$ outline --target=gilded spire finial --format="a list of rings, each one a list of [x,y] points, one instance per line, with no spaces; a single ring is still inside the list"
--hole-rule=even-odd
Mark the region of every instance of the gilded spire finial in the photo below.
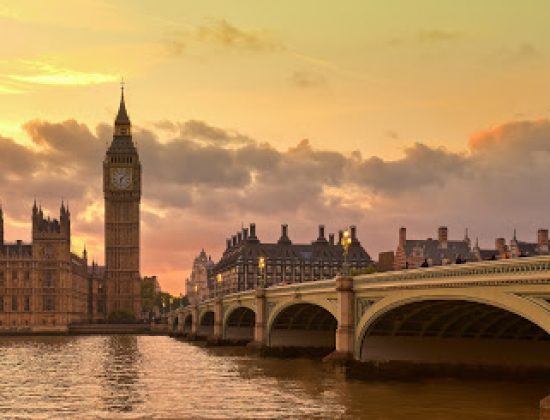
[[[124,93],[124,88],[125,84],[124,79],[121,78],[120,86],[121,90],[121,95],[119,108],[118,113],[115,120],[115,125],[129,125],[130,121],[126,111]],[[122,133],[125,134],[127,133]]]

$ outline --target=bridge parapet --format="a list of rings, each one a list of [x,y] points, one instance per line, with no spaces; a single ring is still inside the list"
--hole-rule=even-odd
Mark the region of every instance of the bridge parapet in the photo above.
[[[507,279],[517,281],[524,277],[531,283],[538,281],[545,281],[550,283],[550,256],[538,256],[512,259],[440,266],[362,275],[354,277],[354,286],[362,286],[370,284],[393,283],[398,285],[412,282],[416,283],[423,282],[443,281],[454,282],[462,278],[468,281],[473,278],[479,281],[488,282]]]

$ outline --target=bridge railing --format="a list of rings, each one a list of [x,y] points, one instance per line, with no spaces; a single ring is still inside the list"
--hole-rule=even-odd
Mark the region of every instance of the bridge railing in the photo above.
[[[535,272],[550,271],[550,256],[537,256],[491,261],[475,262],[460,264],[455,264],[397,271],[370,274],[357,276],[354,280],[357,283],[366,283],[396,281],[419,280],[428,280],[434,278],[446,278],[472,276],[487,276],[509,274],[523,274]]]
[[[550,256],[536,256],[501,260],[476,262],[430,267],[361,275],[354,277],[354,283],[358,285],[363,284],[423,280],[477,276],[494,276],[510,274],[524,274],[550,271]],[[289,289],[304,292],[330,287],[334,284],[335,278],[326,280],[320,280],[281,285],[273,285],[265,289],[268,294],[287,293]],[[219,296],[225,299],[236,299],[248,297],[253,293],[255,289],[251,289]],[[212,297],[199,303],[202,305],[213,304],[216,298]]]

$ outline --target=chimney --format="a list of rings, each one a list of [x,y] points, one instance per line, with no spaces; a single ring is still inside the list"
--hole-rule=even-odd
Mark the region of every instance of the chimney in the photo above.
[[[247,240],[248,238],[248,228],[242,228],[242,234],[243,240]]]
[[[256,236],[256,228],[255,223],[250,223],[250,239],[257,239]]]
[[[232,246],[236,246],[237,244],[237,237],[236,235],[232,235]]]
[[[227,239],[226,241],[227,247],[226,245],[226,249],[230,249],[231,247],[231,239]]]
[[[238,232],[237,235],[237,242],[239,245],[242,241],[242,232]]]
[[[448,240],[448,230],[446,226],[440,226],[438,230],[438,237],[439,247],[445,249],[447,248]]]
[[[399,247],[404,248],[405,248],[406,240],[406,229],[405,227],[401,227],[399,230]]]
[[[317,241],[326,241],[325,236],[325,226],[321,224],[320,226],[319,224],[319,235]]]
[[[282,224],[281,227],[281,236],[278,242],[280,244],[284,243],[285,244],[290,244],[291,242],[288,236],[288,225],[286,224]]]
[[[548,252],[549,248],[549,233],[547,229],[539,229],[538,232],[537,236],[537,240],[538,246],[540,251]]]
[[[499,253],[503,253],[505,250],[506,245],[505,243],[505,239],[503,238],[497,238],[495,241],[495,248]]]
[[[351,225],[353,226],[350,226],[350,232],[352,243],[356,243],[357,241],[357,229],[355,225]]]
[[[330,245],[334,245],[335,243],[334,239],[335,239],[334,235],[335,234],[331,233],[329,235],[329,241]]]

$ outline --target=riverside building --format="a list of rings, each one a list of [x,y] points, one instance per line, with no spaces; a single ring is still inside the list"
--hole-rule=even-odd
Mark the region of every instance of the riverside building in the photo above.
[[[341,273],[344,260],[343,249],[340,243],[342,230],[336,242],[334,234],[330,234],[327,239],[325,235],[325,227],[320,224],[317,239],[307,244],[295,244],[290,239],[287,224],[281,225],[281,235],[277,243],[263,243],[256,235],[256,225],[252,222],[248,228],[244,228],[227,240],[225,250],[220,260],[212,269],[212,274],[209,278],[209,287],[210,295],[225,294],[255,288],[262,283],[267,287],[279,284],[286,284],[320,280],[332,278]],[[355,226],[350,226],[351,243],[348,253],[348,261],[351,269],[360,269],[368,267],[373,263],[371,258],[357,238],[357,230]],[[266,267],[260,268],[260,260],[264,263]]]

